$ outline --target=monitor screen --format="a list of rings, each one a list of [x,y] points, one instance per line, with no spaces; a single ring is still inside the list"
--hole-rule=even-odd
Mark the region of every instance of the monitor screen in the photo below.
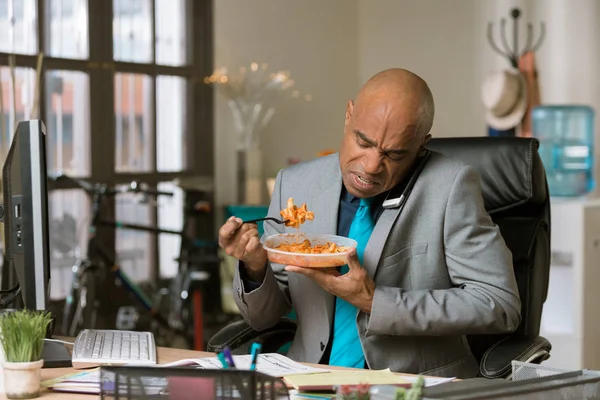
[[[50,283],[50,270],[48,220],[48,199],[46,183],[47,175],[46,168],[45,125],[39,120],[19,122],[3,167],[3,192],[5,263],[2,273],[2,289],[7,290],[20,285],[20,295],[12,308],[26,308],[36,310],[47,310],[49,305]]]

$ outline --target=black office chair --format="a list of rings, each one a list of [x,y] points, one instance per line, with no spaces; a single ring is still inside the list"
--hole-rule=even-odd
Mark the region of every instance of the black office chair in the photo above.
[[[517,330],[509,334],[497,335],[476,335],[468,338],[472,351],[480,363],[480,376],[487,378],[507,378],[511,376],[511,360],[540,363],[550,357],[551,344],[539,334],[543,304],[546,300],[549,278],[550,256],[550,204],[545,172],[537,150],[539,144],[537,139],[478,137],[474,138],[446,138],[432,139],[428,147],[449,157],[460,160],[474,167],[481,176],[483,195],[486,209],[499,228],[513,256],[513,263],[522,304],[522,320]],[[239,354],[247,352],[252,341],[261,341],[265,352],[274,352],[293,339],[295,332],[295,322],[283,318],[275,327],[258,333],[240,321],[225,327],[210,339],[208,351],[220,351],[227,345]]]

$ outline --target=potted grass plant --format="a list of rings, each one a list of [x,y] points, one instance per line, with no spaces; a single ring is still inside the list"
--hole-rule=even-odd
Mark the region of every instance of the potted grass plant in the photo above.
[[[4,386],[5,394],[8,399],[28,399],[38,397],[40,388],[41,376],[41,368],[43,364],[41,357],[44,340],[48,327],[51,322],[51,313],[26,310],[17,310],[0,317],[0,342],[4,353],[3,368]]]

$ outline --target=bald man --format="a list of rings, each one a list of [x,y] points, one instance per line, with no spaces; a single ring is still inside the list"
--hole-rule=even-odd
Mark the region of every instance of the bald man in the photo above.
[[[347,106],[343,139],[339,152],[279,171],[268,214],[276,218],[290,197],[314,211],[315,220],[302,225],[303,232],[335,234],[354,238],[360,244],[348,255],[347,265],[339,269],[315,269],[269,263],[255,225],[242,224],[240,219],[231,217],[220,229],[219,242],[226,253],[240,260],[234,279],[234,297],[244,319],[254,329],[259,331],[272,327],[294,307],[298,316],[297,331],[287,356],[298,361],[432,375],[467,378],[478,375],[478,367],[465,335],[503,333],[515,330],[520,322],[520,302],[509,250],[484,208],[479,177],[471,167],[426,149],[434,114],[433,96],[426,83],[416,75],[400,68],[381,72],[370,79]],[[264,223],[265,236],[294,230],[280,225]]]

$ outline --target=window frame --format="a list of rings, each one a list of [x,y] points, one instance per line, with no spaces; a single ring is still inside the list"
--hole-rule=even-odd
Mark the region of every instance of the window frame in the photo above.
[[[96,182],[104,182],[110,184],[125,184],[134,180],[147,183],[154,187],[160,183],[184,177],[199,177],[206,185],[206,190],[212,192],[214,171],[213,130],[213,88],[203,83],[203,77],[211,75],[213,67],[213,0],[187,0],[187,64],[182,66],[156,65],[156,45],[152,46],[152,62],[146,63],[115,61],[113,57],[113,0],[88,0],[88,59],[74,59],[44,56],[39,85],[39,114],[45,124],[48,116],[46,108],[46,71],[52,70],[84,71],[89,77],[90,107],[90,159],[90,175],[83,178]],[[151,172],[117,172],[115,167],[116,121],[114,99],[114,77],[116,73],[136,73],[148,75],[152,80],[152,115],[150,123],[153,160]],[[160,75],[184,77],[187,81],[186,106],[186,120],[184,138],[183,170],[176,172],[157,172],[156,129],[157,125],[156,102],[156,78]],[[47,53],[46,32],[46,0],[37,0],[37,28],[38,52]],[[15,66],[36,69],[38,55],[14,54]],[[157,236],[153,235],[152,265],[150,275],[155,283],[159,278]],[[48,191],[76,188],[71,182],[48,182]],[[152,37],[156,38],[155,1],[150,0],[152,14],[151,27]],[[102,238],[114,249],[115,232],[111,228]],[[7,67],[11,53],[0,52],[0,64]],[[158,220],[158,209],[154,206],[151,224]],[[114,201],[108,208],[114,214]],[[214,231],[212,225],[208,231]]]

